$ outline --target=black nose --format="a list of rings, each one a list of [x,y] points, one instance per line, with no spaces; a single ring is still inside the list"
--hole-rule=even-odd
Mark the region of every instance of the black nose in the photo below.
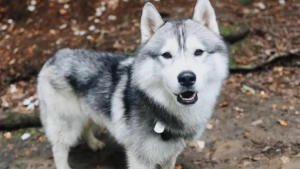
[[[189,87],[193,85],[194,85],[194,84],[196,81],[196,76],[193,72],[189,71],[185,71],[181,73],[178,76],[178,81],[182,86]]]

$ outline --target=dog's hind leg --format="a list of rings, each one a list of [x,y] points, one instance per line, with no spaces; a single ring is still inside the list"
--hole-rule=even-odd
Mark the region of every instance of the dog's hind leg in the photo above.
[[[60,114],[58,110],[57,112],[52,112],[53,116],[48,118],[47,121],[48,119],[47,125],[45,125],[45,130],[48,138],[52,145],[52,149],[55,162],[56,166],[57,169],[70,169],[68,162],[68,157],[70,148],[76,145],[80,137],[83,130],[83,124],[85,124],[86,120],[80,116],[77,116],[76,113],[71,114],[71,112],[69,112],[65,111],[65,114],[61,113]],[[62,116],[54,116],[54,113],[61,115]]]
[[[95,151],[103,149],[105,147],[105,143],[97,139],[94,135],[92,131],[93,123],[91,122],[89,122],[87,126],[84,129],[83,134],[82,134],[88,145],[93,151]]]
[[[73,94],[66,92],[56,91],[46,80],[42,81],[40,78],[39,87],[39,92],[40,108],[41,118],[46,135],[48,139],[51,144],[55,163],[57,169],[70,169],[68,162],[68,156],[70,147],[75,146],[80,137],[83,130],[83,126],[87,123],[88,120],[81,111],[79,105],[77,97]]]
[[[68,159],[69,151],[71,147],[76,145],[77,142],[80,137],[82,129],[81,126],[81,121],[76,117],[72,120],[67,120],[63,118],[62,119],[58,118],[52,119],[53,117],[47,119],[47,125],[45,125],[45,128],[46,134],[48,138],[52,145],[52,149],[55,163],[57,169],[70,169],[68,162]],[[70,117],[67,118],[71,118],[71,115]]]

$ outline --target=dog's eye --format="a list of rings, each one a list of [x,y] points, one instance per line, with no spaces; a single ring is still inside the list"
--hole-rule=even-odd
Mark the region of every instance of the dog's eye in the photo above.
[[[163,57],[167,59],[173,58],[172,57],[172,55],[168,52],[166,52],[162,54]]]
[[[200,49],[197,49],[194,54],[196,56],[201,56],[202,55],[204,51]]]

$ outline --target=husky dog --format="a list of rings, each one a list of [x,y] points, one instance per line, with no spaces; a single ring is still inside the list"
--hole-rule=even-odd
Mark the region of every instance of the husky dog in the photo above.
[[[151,3],[146,3],[143,9],[141,21],[141,46],[137,51],[135,57],[130,57],[124,54],[117,54],[93,51],[64,49],[58,51],[52,58],[47,61],[39,74],[38,81],[38,95],[40,102],[41,118],[47,138],[51,143],[57,169],[70,169],[68,162],[68,155],[70,147],[74,146],[81,136],[85,139],[89,147],[94,150],[102,149],[106,144],[95,138],[90,128],[95,124],[105,126],[112,135],[125,149],[129,169],[174,169],[177,157],[186,146],[185,140],[199,139],[211,115],[222,85],[223,80],[228,76],[228,48],[220,36],[214,11],[209,0],[198,0],[191,19],[163,21],[159,13]]]

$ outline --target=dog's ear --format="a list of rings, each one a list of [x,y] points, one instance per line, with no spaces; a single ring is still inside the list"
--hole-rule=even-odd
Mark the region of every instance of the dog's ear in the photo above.
[[[192,19],[200,23],[209,28],[209,29],[217,34],[219,34],[219,30],[217,22],[215,13],[213,8],[209,0],[198,0],[196,5],[194,9],[194,13],[193,14]]]
[[[141,20],[141,42],[143,43],[150,39],[151,37],[158,29],[163,23],[163,20],[159,13],[156,9],[154,5],[153,5],[149,2],[147,2],[144,7],[143,10]]]

